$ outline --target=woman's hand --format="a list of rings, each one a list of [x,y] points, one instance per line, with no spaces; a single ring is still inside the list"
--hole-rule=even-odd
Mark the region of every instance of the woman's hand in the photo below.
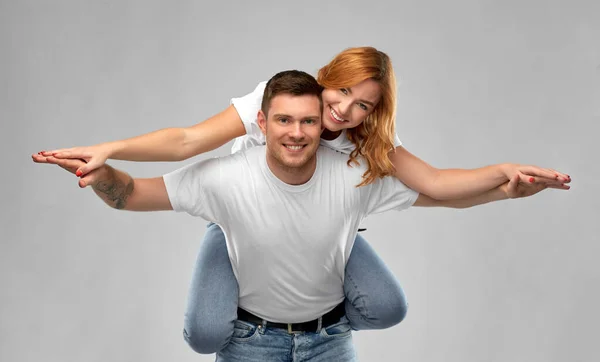
[[[552,186],[558,186],[572,182],[570,176],[559,172],[553,169],[539,167],[531,165],[526,165],[512,164],[508,163],[503,165],[503,171],[506,176],[507,180],[511,180],[516,176],[518,176],[520,182],[525,184],[530,183],[540,183],[549,187]]]
[[[569,190],[571,186],[554,182],[535,182],[531,183],[528,179],[526,182],[522,182],[519,174],[515,174],[510,180],[510,181],[500,186],[500,189],[506,193],[507,197],[511,199],[527,197],[534,195],[548,188],[551,188],[565,190]]]
[[[107,160],[111,155],[111,150],[108,145],[100,144],[98,145],[60,149],[49,151],[42,151],[37,154],[45,157],[44,158],[34,158],[34,162],[42,163],[47,162],[45,158],[46,157],[53,157],[57,159],[77,159],[85,161],[85,164],[83,164],[76,170],[74,172],[78,177],[82,177],[105,164]]]

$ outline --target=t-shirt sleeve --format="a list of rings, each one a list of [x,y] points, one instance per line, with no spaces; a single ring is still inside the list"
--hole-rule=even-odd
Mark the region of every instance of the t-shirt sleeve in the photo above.
[[[376,180],[374,183],[365,187],[370,187],[367,200],[367,215],[379,213],[391,210],[401,211],[410,207],[414,204],[418,197],[419,193],[411,189],[395,177],[391,176],[387,176]]]
[[[231,103],[235,108],[243,122],[247,134],[252,134],[252,125],[257,123],[257,114],[261,107],[262,100],[265,87],[266,87],[267,81],[263,81],[258,84],[254,91],[244,96],[237,98],[232,98]]]
[[[397,147],[402,146],[402,143],[397,134],[395,134],[394,137],[394,147]]]
[[[219,213],[218,205],[219,189],[221,183],[220,162],[219,158],[213,158],[194,163],[164,175],[163,178],[166,188],[168,196],[174,211],[179,212],[186,212],[191,215],[201,217],[207,220],[217,222]]]

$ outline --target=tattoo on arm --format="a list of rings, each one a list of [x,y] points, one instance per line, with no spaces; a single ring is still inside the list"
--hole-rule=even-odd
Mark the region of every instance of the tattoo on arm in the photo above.
[[[122,209],[126,207],[127,200],[133,191],[134,187],[133,179],[128,174],[126,182],[121,181],[116,177],[115,172],[111,170],[114,176],[110,180],[98,182],[94,187],[96,191],[105,195],[103,198],[108,201],[112,202],[112,206],[117,209]]]

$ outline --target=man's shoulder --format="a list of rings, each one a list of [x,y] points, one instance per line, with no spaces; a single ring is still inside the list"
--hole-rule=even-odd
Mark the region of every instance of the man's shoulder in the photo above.
[[[360,156],[356,158],[357,164],[355,162],[351,162],[348,164],[349,159],[349,155],[340,151],[334,150],[328,147],[321,145],[318,150],[319,156],[325,163],[329,163],[333,165],[346,165],[346,167],[342,167],[341,169],[347,172],[355,173],[360,172],[361,174],[365,172],[367,168],[367,162],[364,158]]]

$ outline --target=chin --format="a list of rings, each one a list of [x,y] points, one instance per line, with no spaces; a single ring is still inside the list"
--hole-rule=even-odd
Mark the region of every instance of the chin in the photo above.
[[[340,131],[349,127],[345,127],[345,124],[338,124],[331,121],[324,121],[323,124],[325,129],[330,130],[328,131],[335,132]]]

